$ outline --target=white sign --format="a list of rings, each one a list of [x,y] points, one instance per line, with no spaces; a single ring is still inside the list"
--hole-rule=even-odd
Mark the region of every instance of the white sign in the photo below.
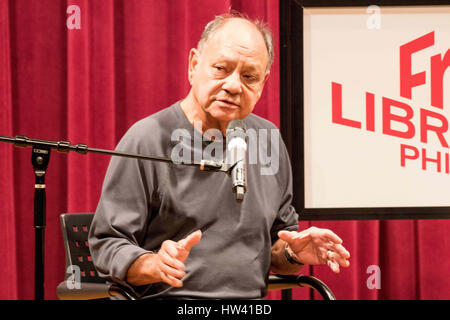
[[[407,7],[353,8],[304,8],[304,76],[305,208],[374,207],[395,207],[450,206],[450,135],[449,130],[450,108],[450,6],[434,6],[430,7]]]

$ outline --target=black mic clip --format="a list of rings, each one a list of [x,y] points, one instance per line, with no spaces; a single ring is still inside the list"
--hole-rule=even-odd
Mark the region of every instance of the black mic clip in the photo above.
[[[230,171],[227,165],[222,162],[218,162],[210,160],[201,160],[200,163],[200,170],[205,171],[225,172],[225,173],[229,174],[229,170]]]

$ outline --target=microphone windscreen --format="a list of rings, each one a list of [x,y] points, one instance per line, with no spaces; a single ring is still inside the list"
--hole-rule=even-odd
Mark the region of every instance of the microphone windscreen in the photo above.
[[[241,128],[245,131],[246,130],[246,126],[244,122],[241,120],[231,120],[227,127],[227,130],[233,130],[237,128]]]
[[[227,141],[229,141],[234,138],[238,137],[244,139],[245,141],[247,136],[246,131],[246,127],[245,123],[241,120],[233,120],[228,124],[227,128],[226,137]]]

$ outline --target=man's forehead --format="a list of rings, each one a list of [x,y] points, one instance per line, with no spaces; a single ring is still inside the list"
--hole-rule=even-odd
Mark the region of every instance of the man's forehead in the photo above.
[[[250,22],[242,19],[234,18],[229,20],[222,26],[214,32],[214,33],[206,43],[206,46],[213,50],[222,51],[221,54],[229,48],[245,55],[251,55],[256,56],[263,55],[268,55],[266,46],[263,37],[258,29]]]

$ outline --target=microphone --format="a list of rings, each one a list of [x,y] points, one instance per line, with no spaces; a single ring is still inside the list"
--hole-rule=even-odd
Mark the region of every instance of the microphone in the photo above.
[[[229,124],[227,128],[226,141],[227,139],[227,164],[231,164],[231,171],[230,173],[232,181],[232,189],[235,194],[236,192],[236,199],[239,203],[243,200],[247,187],[247,161],[246,156],[247,144],[246,140],[247,136],[246,131],[246,127],[243,121],[239,120],[232,120]]]

